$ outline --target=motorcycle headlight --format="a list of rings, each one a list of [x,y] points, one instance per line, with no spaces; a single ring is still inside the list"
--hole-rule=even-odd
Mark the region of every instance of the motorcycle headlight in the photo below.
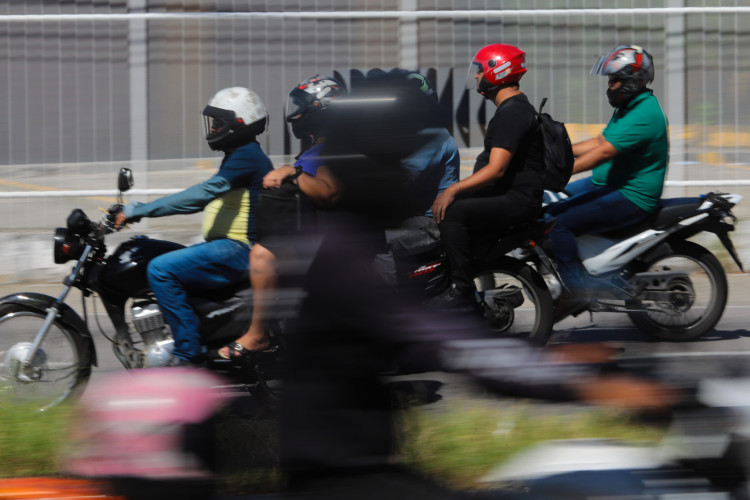
[[[61,264],[71,260],[76,260],[82,255],[84,247],[82,240],[66,228],[56,228],[54,235],[54,262],[57,264]]]

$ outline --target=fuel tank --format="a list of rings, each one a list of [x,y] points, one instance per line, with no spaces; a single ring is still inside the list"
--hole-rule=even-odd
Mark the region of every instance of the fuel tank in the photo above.
[[[157,256],[186,247],[178,243],[162,240],[153,239],[139,235],[124,242],[109,256],[99,270],[96,280],[101,292],[131,297],[144,295],[150,290],[146,273],[148,263]]]

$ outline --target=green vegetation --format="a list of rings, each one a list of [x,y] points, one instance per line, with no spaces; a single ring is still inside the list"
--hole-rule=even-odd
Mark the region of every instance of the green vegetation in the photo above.
[[[453,488],[468,489],[478,486],[476,481],[492,468],[529,445],[546,440],[584,438],[607,438],[632,442],[657,442],[664,430],[636,423],[621,411],[597,409],[575,409],[567,406],[558,412],[554,406],[543,405],[541,411],[529,404],[511,404],[502,408],[496,403],[466,401],[455,405],[444,414],[412,410],[405,414],[400,429],[400,460],[427,475],[438,479]]]
[[[633,423],[622,412],[564,407],[559,411],[554,405],[534,406],[522,403],[502,405],[495,401],[468,400],[456,402],[443,411],[414,407],[401,413],[397,421],[399,450],[394,460],[455,488],[476,488],[476,480],[506,458],[526,446],[543,440],[568,438],[601,437],[631,441],[656,441],[662,430]],[[268,415],[261,417],[227,412],[221,415],[217,439],[218,465],[225,480],[224,490],[229,494],[277,491],[283,487],[284,479],[278,468],[278,432],[275,419]],[[66,444],[67,430],[76,413],[69,407],[63,406],[41,414],[15,409],[0,408],[0,478],[59,474],[57,458]]]
[[[42,413],[34,411],[34,406],[0,406],[0,460],[0,478],[52,475],[58,471],[57,459],[59,451],[63,449],[66,442],[68,425],[73,415],[73,409],[67,405],[61,405]]]

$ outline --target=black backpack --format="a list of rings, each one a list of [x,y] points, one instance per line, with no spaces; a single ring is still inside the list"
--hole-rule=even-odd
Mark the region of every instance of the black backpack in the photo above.
[[[314,232],[317,220],[315,207],[312,202],[300,189],[295,181],[296,175],[284,179],[279,188],[265,188],[261,191],[255,213],[256,229],[259,242],[263,243],[266,238],[279,236],[289,236],[301,234],[308,234]]]
[[[544,189],[549,191],[558,192],[564,189],[572,175],[574,160],[571,141],[563,123],[555,120],[547,113],[542,112],[543,107],[547,101],[546,97],[541,102],[537,116],[543,138],[545,175],[544,176]]]

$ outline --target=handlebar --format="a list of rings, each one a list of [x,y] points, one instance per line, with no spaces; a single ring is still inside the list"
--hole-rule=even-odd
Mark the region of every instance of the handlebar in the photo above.
[[[119,231],[122,227],[116,227],[116,217],[123,209],[123,205],[120,203],[115,203],[109,207],[100,219],[98,227],[100,231],[104,234],[109,234],[113,232]]]

